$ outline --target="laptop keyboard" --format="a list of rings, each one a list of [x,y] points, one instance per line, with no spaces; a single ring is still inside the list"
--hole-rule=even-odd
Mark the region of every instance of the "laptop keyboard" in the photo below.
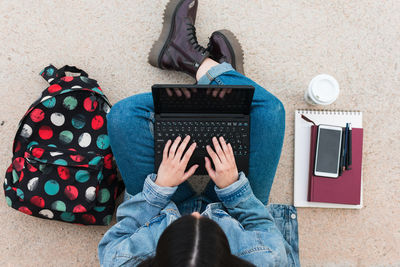
[[[165,144],[169,139],[173,141],[176,137],[180,136],[183,138],[187,135],[192,136],[188,147],[192,143],[197,142],[197,147],[194,153],[198,155],[208,155],[206,149],[206,145],[209,145],[213,148],[212,138],[223,136],[227,143],[230,143],[236,156],[247,156],[249,152],[249,145],[248,141],[249,125],[247,122],[219,121],[157,121],[155,124],[155,152],[158,154],[162,154]]]

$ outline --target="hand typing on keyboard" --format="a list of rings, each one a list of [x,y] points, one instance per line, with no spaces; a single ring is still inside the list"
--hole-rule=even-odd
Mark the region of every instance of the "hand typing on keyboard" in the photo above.
[[[192,143],[192,144],[183,156],[183,153],[190,140],[190,136],[185,137],[180,145],[181,139],[182,138],[178,136],[171,145],[172,141],[168,140],[164,148],[163,153],[163,158],[158,171],[157,177],[155,183],[160,186],[166,187],[170,187],[177,186],[186,180],[194,174],[199,165],[194,165],[186,172],[185,172],[188,162],[194,151],[196,147],[196,143]]]
[[[219,188],[225,188],[233,183],[238,180],[238,172],[237,167],[235,161],[233,150],[231,144],[226,144],[225,139],[222,137],[219,138],[219,143],[216,137],[213,137],[212,140],[214,146],[215,152],[208,144],[206,149],[212,160],[215,167],[215,171],[212,167],[209,157],[205,157],[205,167],[210,177],[215,183]]]

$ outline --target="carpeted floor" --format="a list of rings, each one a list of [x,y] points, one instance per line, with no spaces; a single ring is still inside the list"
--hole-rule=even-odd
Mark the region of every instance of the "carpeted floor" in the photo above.
[[[400,15],[400,2],[393,0],[383,1],[365,0],[343,1],[280,1],[200,0],[197,24],[198,38],[205,45],[208,37],[214,30],[225,28],[232,30],[242,43],[245,53],[245,68],[247,75],[281,99],[286,109],[286,133],[282,155],[272,190],[270,202],[291,204],[293,200],[293,163],[294,109],[311,108],[303,101],[303,94],[311,78],[320,73],[332,74],[341,86],[340,98],[329,109],[356,109],[364,112],[364,152],[363,156],[364,198],[365,207],[361,210],[299,209],[300,257],[303,266],[400,266],[400,179],[400,128],[398,121],[400,114]],[[113,103],[130,95],[149,91],[153,83],[194,83],[191,78],[183,74],[155,69],[147,63],[147,54],[153,42],[161,31],[162,13],[167,0],[144,1],[0,1],[0,170],[5,171],[10,162],[12,142],[19,120],[31,103],[45,87],[46,83],[37,73],[50,62],[59,67],[68,64],[82,68],[98,81]],[[4,199],[0,201],[0,266],[98,266],[97,244],[109,227],[86,227],[34,218],[8,208]]]

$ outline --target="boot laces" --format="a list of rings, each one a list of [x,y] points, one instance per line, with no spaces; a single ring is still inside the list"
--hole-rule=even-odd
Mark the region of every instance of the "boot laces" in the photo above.
[[[198,43],[196,33],[196,29],[194,25],[189,23],[186,23],[186,25],[188,25],[187,31],[188,31],[189,40],[190,44],[194,46],[194,49],[204,54],[205,53],[207,49],[203,47]]]

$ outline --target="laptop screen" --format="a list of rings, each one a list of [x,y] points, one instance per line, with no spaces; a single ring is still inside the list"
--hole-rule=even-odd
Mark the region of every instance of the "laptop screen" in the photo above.
[[[254,87],[245,85],[236,86],[230,85],[158,85],[154,85],[152,89],[154,105],[156,114],[165,113],[188,113],[239,114],[249,114],[254,91]]]

